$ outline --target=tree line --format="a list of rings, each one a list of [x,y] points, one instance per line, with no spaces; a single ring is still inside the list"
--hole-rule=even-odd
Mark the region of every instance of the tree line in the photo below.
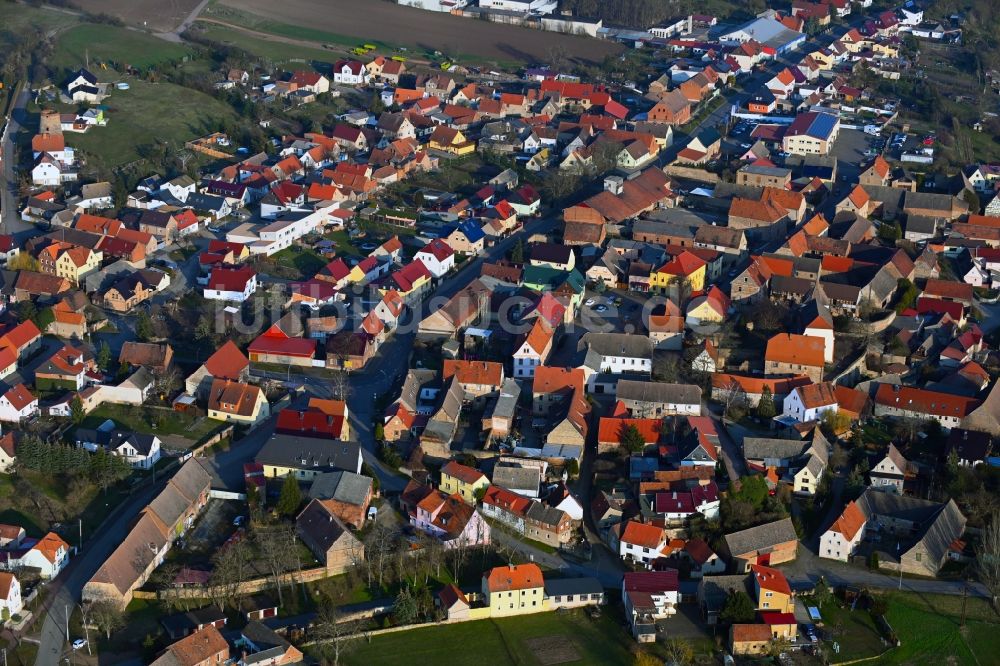
[[[72,477],[83,477],[98,485],[102,490],[106,489],[128,477],[132,470],[129,464],[124,458],[108,452],[101,447],[93,455],[81,447],[45,442],[33,435],[27,435],[19,442],[17,448],[17,461],[21,468],[49,475]]]

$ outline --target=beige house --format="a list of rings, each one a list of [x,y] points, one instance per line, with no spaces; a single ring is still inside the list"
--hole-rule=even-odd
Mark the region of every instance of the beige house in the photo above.
[[[266,418],[270,415],[269,405],[263,392],[259,387],[244,383],[221,379],[215,379],[212,383],[208,400],[208,417],[217,420],[252,425]]]
[[[339,518],[320,500],[313,499],[296,518],[296,533],[330,575],[337,575],[345,572],[351,567],[364,560],[364,544],[353,535]]]

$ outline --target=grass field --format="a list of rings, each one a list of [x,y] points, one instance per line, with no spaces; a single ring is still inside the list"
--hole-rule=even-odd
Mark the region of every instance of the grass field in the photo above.
[[[172,60],[179,60],[192,53],[190,47],[181,44],[171,43],[147,34],[104,24],[81,24],[66,31],[60,35],[49,64],[55,69],[65,72],[73,71],[83,66],[89,56],[92,71],[103,80],[109,81],[117,79],[119,74],[111,70],[103,70],[95,65],[100,62],[110,61],[123,66],[127,64],[142,69]]]
[[[20,4],[4,3],[3,16],[3,29],[0,33],[0,46],[5,43],[5,38],[9,35],[21,34],[32,28],[36,28],[47,31],[72,26],[79,23],[79,19],[69,14],[52,10]]]
[[[100,171],[106,171],[141,158],[143,146],[157,140],[167,142],[173,151],[183,149],[184,142],[215,130],[220,120],[236,121],[236,114],[230,106],[198,91],[168,83],[152,83],[130,79],[130,90],[116,90],[104,101],[109,119],[108,126],[94,128],[85,134],[68,134],[68,143],[86,154],[89,165]]]
[[[74,3],[87,11],[95,13],[104,13],[119,17],[126,23],[159,31],[167,31],[175,29],[197,5],[200,0],[78,0]]]
[[[873,620],[867,611],[850,611],[830,603],[822,609],[824,627],[840,645],[840,653],[832,656],[834,664],[879,656],[868,663],[892,665],[934,665],[939,664],[980,666],[989,663],[996,663],[994,657],[1000,650],[1000,619],[987,600],[975,598],[964,599],[955,595],[922,595],[910,593],[891,593],[886,617],[902,644],[897,648],[887,649]],[[966,626],[961,628],[963,602],[967,619]]]
[[[632,663],[630,649],[634,643],[607,611],[597,620],[592,620],[580,611],[569,613],[540,613],[525,617],[471,622],[413,630],[376,637],[347,656],[346,663],[350,665],[379,666],[410,666],[414,664],[447,664],[451,666],[490,666],[543,664],[532,647],[532,639],[556,638],[561,645],[569,646],[578,658],[561,663],[602,665]]]
[[[263,59],[276,63],[286,62],[292,59],[331,62],[337,59],[337,54],[326,50],[291,44],[249,36],[242,32],[220,25],[200,21],[192,28],[199,34],[214,41],[238,47]]]

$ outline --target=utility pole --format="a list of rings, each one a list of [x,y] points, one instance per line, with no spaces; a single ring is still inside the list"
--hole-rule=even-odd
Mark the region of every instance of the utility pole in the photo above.
[[[83,542],[82,529],[82,518],[80,518],[79,520],[78,518],[79,534],[79,547],[82,551]]]
[[[68,641],[70,640],[69,625],[69,620],[70,616],[69,611],[69,605],[64,605],[65,615],[65,626],[66,640]]]
[[[963,592],[962,610],[961,621],[961,627],[965,627],[966,621],[966,613],[968,593],[968,578],[964,579]]]

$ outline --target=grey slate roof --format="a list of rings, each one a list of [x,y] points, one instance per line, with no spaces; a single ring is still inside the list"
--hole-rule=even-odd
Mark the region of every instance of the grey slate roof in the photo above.
[[[616,395],[618,399],[654,403],[691,404],[701,404],[701,389],[697,385],[689,384],[654,382],[620,379],[617,385]]]
[[[605,357],[627,357],[645,359],[652,359],[653,343],[648,337],[621,333],[587,333],[582,340],[588,345],[589,349]]]
[[[558,578],[554,579],[550,578],[544,581],[544,585],[545,595],[550,597],[559,596],[587,594],[603,594],[604,590],[602,584],[597,579],[589,577],[577,577],[575,578]]]
[[[492,482],[493,484],[515,492],[524,491],[538,492],[540,480],[540,467],[521,467],[510,465],[499,464],[494,468]]]
[[[361,461],[361,451],[359,443],[299,437],[275,433],[264,445],[255,457],[256,462],[295,469],[305,469],[317,472],[344,470],[360,473]]]
[[[723,536],[724,540],[731,555],[735,557],[746,553],[763,550],[781,543],[798,540],[791,518],[785,518],[774,522],[761,525]]]
[[[768,438],[746,437],[743,441],[743,447],[744,457],[748,460],[760,460],[769,458],[790,459],[801,455],[806,445],[800,440]]]
[[[317,476],[310,487],[308,496],[315,499],[331,499],[348,504],[363,505],[371,490],[372,484],[372,478],[347,471],[335,471]]]

